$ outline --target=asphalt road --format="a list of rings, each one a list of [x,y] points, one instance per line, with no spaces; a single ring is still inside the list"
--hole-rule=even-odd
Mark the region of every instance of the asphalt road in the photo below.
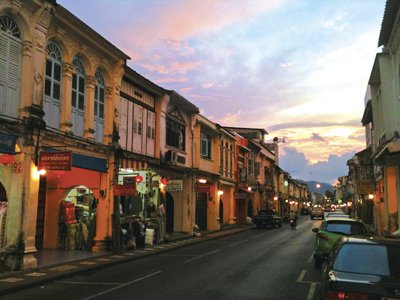
[[[271,299],[312,300],[317,299],[320,274],[314,267],[312,257],[315,234],[311,232],[311,228],[320,225],[320,220],[311,221],[309,216],[301,216],[296,230],[291,230],[288,224],[283,224],[282,228],[270,229],[254,229],[197,244],[122,264],[111,266],[95,272],[81,275],[50,283],[44,286],[27,289],[16,293],[2,296],[1,300],[12,299],[53,299],[86,299],[203,299]]]

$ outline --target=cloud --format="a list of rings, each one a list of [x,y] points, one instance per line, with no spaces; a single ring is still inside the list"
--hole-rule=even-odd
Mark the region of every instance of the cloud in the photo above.
[[[224,125],[227,126],[232,126],[238,123],[238,121],[241,117],[241,111],[239,111],[235,113],[229,113],[224,116],[220,121],[219,123]]]
[[[316,141],[323,142],[327,142],[324,138],[319,135],[315,133],[312,133],[312,135],[311,140]]]
[[[285,147],[284,153],[280,156],[280,165],[283,170],[290,173],[293,178],[305,180],[309,181],[312,180],[334,184],[336,183],[339,176],[344,176],[348,174],[348,169],[346,164],[349,159],[354,156],[355,152],[348,152],[341,155],[329,155],[328,160],[314,164],[310,164],[303,153],[291,147]]]
[[[333,29],[338,31],[342,31],[349,26],[349,23],[345,22],[344,20],[346,16],[346,13],[341,13],[340,15],[336,15],[335,17],[331,19],[326,21],[323,26],[324,28],[328,28]]]

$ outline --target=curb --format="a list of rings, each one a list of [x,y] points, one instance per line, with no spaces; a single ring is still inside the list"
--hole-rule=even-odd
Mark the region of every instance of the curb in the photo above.
[[[106,267],[117,265],[125,262],[132,261],[145,257],[156,255],[180,248],[195,244],[245,231],[253,228],[252,226],[221,230],[212,232],[200,237],[188,236],[159,245],[156,245],[150,248],[141,248],[116,254],[112,253],[53,265],[39,268],[35,268],[24,271],[11,272],[6,275],[0,277],[0,295],[10,294],[28,288],[42,285],[47,283],[81,274],[92,272],[103,269]]]

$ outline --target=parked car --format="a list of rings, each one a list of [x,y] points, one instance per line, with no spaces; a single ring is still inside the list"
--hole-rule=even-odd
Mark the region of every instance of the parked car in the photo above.
[[[313,228],[312,231],[316,233],[316,237],[314,251],[314,262],[316,268],[320,268],[323,262],[328,256],[334,244],[343,236],[371,237],[371,235],[368,231],[365,225],[361,220],[357,220],[348,218],[328,218],[323,220],[319,228]]]
[[[282,218],[279,216],[275,210],[268,209],[266,210],[260,210],[258,214],[258,215],[253,218],[253,222],[256,226],[257,228],[261,228],[269,226],[276,227],[276,226],[281,227],[282,225]]]
[[[320,299],[384,299],[389,300],[396,299],[400,299],[400,244],[398,240],[382,239],[371,238],[365,239],[342,237],[335,245],[328,259],[324,264],[322,270],[320,294]]]
[[[307,207],[303,207],[302,209],[301,207],[300,214],[302,215],[306,215],[310,214],[310,209]]]
[[[349,218],[350,218],[350,216],[342,212],[325,212],[324,214],[324,218],[334,217]]]
[[[324,214],[324,212],[322,208],[316,206],[311,209],[310,216],[311,220],[313,220],[315,218],[323,218]]]

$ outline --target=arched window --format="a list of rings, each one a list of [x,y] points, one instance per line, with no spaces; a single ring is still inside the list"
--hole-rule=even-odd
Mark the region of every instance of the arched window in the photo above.
[[[2,15],[0,19],[0,92],[0,114],[2,114],[13,117],[17,117],[20,101],[19,97],[20,87],[20,74],[22,54],[21,53],[22,46],[21,37],[21,32],[17,24],[10,16]]]
[[[46,49],[47,53],[46,66],[45,81],[44,102],[43,107],[45,114],[44,119],[47,125],[47,126],[59,129],[60,125],[61,97],[61,73],[62,59],[61,52],[57,45],[53,42],[49,42]]]
[[[104,127],[105,105],[105,81],[104,76],[102,71],[98,69],[95,73],[95,76],[97,80],[97,84],[95,87],[94,111],[94,119],[95,139],[98,142],[103,142],[104,134]]]
[[[72,113],[71,120],[73,125],[72,130],[75,135],[80,136],[84,136],[85,110],[85,69],[83,64],[80,58],[76,57],[73,60],[73,64],[75,68],[72,79]]]

